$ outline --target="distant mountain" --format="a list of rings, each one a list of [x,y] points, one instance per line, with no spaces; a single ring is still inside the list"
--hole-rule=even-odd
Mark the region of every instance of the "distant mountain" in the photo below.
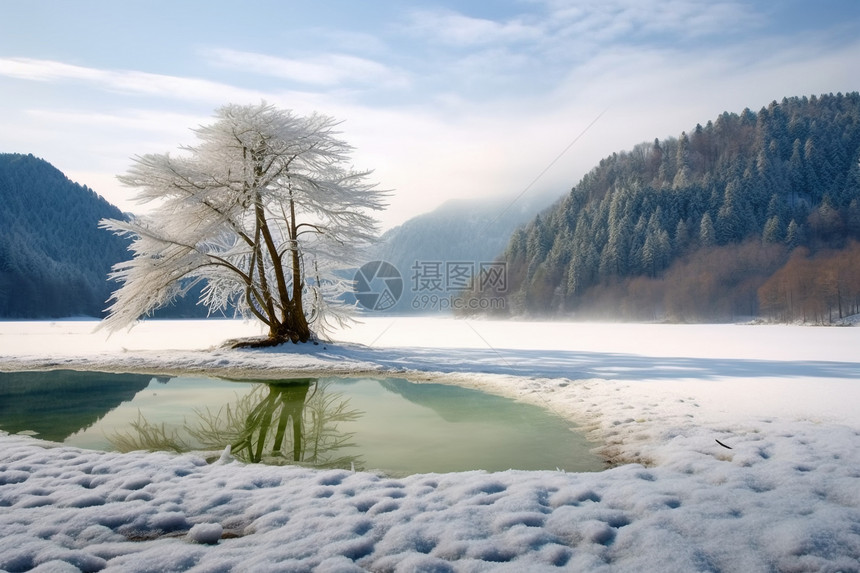
[[[784,320],[830,320],[860,310],[860,178],[860,93],[787,98],[754,112],[726,113],[677,137],[649,142],[605,158],[560,201],[514,232],[503,255],[508,269],[507,313],[515,315],[550,315],[691,321],[722,320],[761,315]]]
[[[103,217],[122,218],[122,212],[88,188],[71,181],[49,163],[32,155],[0,154],[0,318],[41,318],[83,315],[100,317],[112,288],[105,280],[112,264],[128,257],[126,242],[97,227]]]
[[[431,212],[413,218],[383,234],[379,242],[367,255],[367,261],[386,261],[397,269],[403,281],[403,293],[396,305],[387,310],[395,313],[428,312],[449,310],[447,305],[473,275],[478,275],[482,266],[493,263],[503,251],[514,229],[527,221],[551,201],[544,195],[528,195],[523,197],[487,200],[450,200]]]
[[[75,316],[102,317],[111,293],[119,284],[108,281],[107,277],[114,263],[129,259],[128,241],[98,227],[98,222],[104,218],[122,219],[124,214],[92,190],[71,180],[45,160],[22,154],[0,154],[0,318],[55,318]],[[196,297],[190,296],[155,315],[167,317],[205,316],[205,311],[196,306]]]

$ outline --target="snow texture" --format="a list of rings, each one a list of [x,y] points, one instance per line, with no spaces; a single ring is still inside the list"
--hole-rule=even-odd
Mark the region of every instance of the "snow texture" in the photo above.
[[[192,454],[91,452],[24,436],[0,435],[0,570],[11,571],[669,571],[860,571],[860,329],[725,325],[701,326],[522,323],[379,317],[339,334],[340,343],[260,351],[194,348],[256,333],[255,326],[239,322],[148,322],[126,334],[92,334],[92,322],[0,323],[0,369],[67,368],[283,376],[290,373],[377,373],[470,386],[547,407],[583,426],[614,467],[598,473],[522,472],[423,474],[397,479],[371,473],[240,464],[227,451],[212,465]]]

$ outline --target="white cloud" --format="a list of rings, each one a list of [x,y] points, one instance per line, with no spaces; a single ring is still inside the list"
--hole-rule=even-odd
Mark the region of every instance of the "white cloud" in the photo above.
[[[136,95],[205,102],[246,101],[258,101],[264,97],[262,92],[240,88],[227,84],[191,77],[183,77],[129,70],[107,70],[67,64],[55,61],[26,58],[0,58],[0,75],[21,79],[41,81],[62,81],[66,80],[86,82],[103,89]]]
[[[422,9],[411,12],[408,18],[407,29],[410,33],[418,33],[440,43],[463,47],[516,42],[527,40],[533,41],[539,38],[544,30],[520,19],[514,19],[505,22],[469,17],[461,13],[445,9],[428,10]]]
[[[409,14],[407,29],[408,33],[417,33],[435,43],[456,47],[476,49],[501,45],[528,49],[537,53],[559,53],[558,48],[575,48],[568,51],[569,60],[583,57],[576,48],[584,46],[600,46],[611,42],[636,43],[644,39],[668,41],[718,35],[723,36],[732,35],[761,25],[763,19],[747,6],[739,2],[698,0],[603,0],[592,2],[561,0],[547,0],[534,4],[542,5],[544,9],[502,20],[475,18],[449,9],[415,10]]]
[[[33,109],[26,112],[31,116],[39,120],[58,126],[85,126],[93,128],[109,127],[113,129],[147,131],[162,133],[169,127],[186,131],[190,128],[208,122],[208,117],[204,116],[146,109],[132,109],[111,113],[91,111]]]
[[[567,0],[546,0],[544,3],[548,12],[544,21],[546,30],[558,30],[557,35],[570,36],[592,35],[604,40],[616,39],[624,41],[632,41],[647,35],[671,35],[677,38],[692,38],[713,35],[728,35],[760,25],[763,19],[748,6],[740,2],[699,0],[601,0],[597,2],[571,2]]]
[[[346,83],[375,84],[383,84],[388,87],[401,87],[409,84],[405,73],[394,70],[383,64],[373,60],[344,54],[324,54],[302,59],[278,57],[264,54],[223,49],[214,49],[209,52],[215,65],[285,79],[299,83],[325,87],[335,86]]]
[[[51,81],[61,79],[77,79],[89,81],[104,82],[107,75],[104,71],[55,61],[24,58],[0,58],[0,75],[21,79],[39,81]]]
[[[493,101],[524,97],[540,98],[541,94],[555,89],[575,70],[618,51],[651,52],[674,52],[681,58],[693,53],[706,60],[710,51],[725,43],[737,43],[741,33],[762,24],[762,20],[747,6],[732,1],[668,0],[603,0],[596,2],[545,1],[531,3],[539,8],[496,20],[472,17],[449,9],[417,10],[410,12],[404,34],[424,39],[423,51],[431,65],[420,59],[413,64],[421,70],[422,84],[434,99],[443,94],[446,100],[456,101],[458,92],[468,99]]]

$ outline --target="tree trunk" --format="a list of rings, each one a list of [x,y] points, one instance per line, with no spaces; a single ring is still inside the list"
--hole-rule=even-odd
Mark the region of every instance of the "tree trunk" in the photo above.
[[[289,303],[286,308],[283,315],[283,320],[273,323],[269,331],[269,338],[273,345],[284,343],[288,341],[295,343],[303,342],[309,342],[311,335],[309,325],[302,309],[294,303]]]

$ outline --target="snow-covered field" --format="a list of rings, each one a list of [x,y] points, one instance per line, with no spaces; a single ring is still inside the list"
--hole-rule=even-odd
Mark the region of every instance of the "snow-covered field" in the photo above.
[[[709,326],[501,322],[424,318],[374,317],[336,336],[338,343],[260,351],[224,349],[221,340],[259,333],[256,325],[233,321],[147,322],[108,339],[88,321],[0,323],[0,370],[57,368],[280,377],[292,373],[378,373],[464,385],[542,405],[587,428],[596,447],[617,466],[599,473],[526,472],[427,474],[394,479],[367,473],[242,465],[226,456],[211,466],[195,455],[123,454],[84,451],[19,436],[0,435],[0,569],[8,571],[489,571],[860,571],[860,328],[719,325]]]

